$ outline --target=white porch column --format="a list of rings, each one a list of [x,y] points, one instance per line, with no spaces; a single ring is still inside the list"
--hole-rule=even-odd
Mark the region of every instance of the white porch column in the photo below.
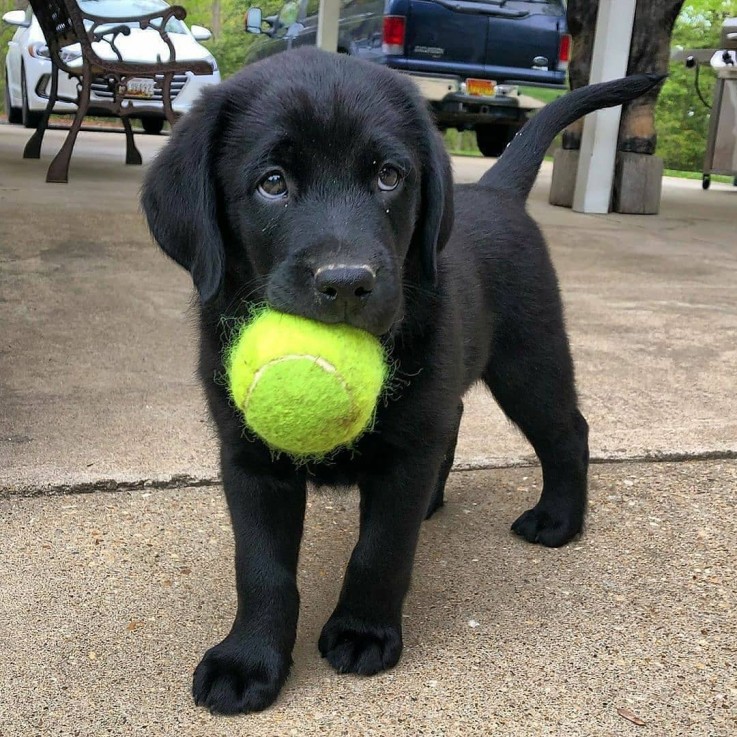
[[[610,204],[621,110],[620,106],[597,111],[586,117],[582,136],[573,205],[573,210],[585,213],[608,213]],[[626,75],[634,20],[636,0],[599,0],[595,39],[592,57],[590,83],[609,81]]]
[[[318,21],[317,38],[317,46],[321,49],[334,52],[337,51],[338,43],[338,28],[340,8],[340,0],[320,0]]]

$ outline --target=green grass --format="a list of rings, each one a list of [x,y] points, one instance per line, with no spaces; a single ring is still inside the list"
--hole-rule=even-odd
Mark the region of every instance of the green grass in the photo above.
[[[665,169],[664,172],[665,176],[673,177],[696,180],[702,180],[702,172],[698,171],[685,171],[669,169]],[[733,183],[733,178],[725,175],[711,174],[711,182],[719,182],[729,184]]]
[[[445,132],[445,138],[446,148],[449,154],[453,156],[465,156],[480,157],[482,156],[475,144],[475,135],[472,131],[468,131],[461,134],[454,130],[450,130]],[[665,168],[664,172],[664,176],[696,180],[702,180],[702,172],[698,171],[684,171]],[[726,175],[711,174],[711,181],[728,184],[733,184],[733,178]],[[544,160],[548,162],[553,162],[553,155],[545,155]]]
[[[524,86],[520,86],[519,89],[520,93],[538,100],[546,104],[553,101],[567,92],[567,89],[560,90],[556,89],[543,88]]]
[[[445,147],[451,155],[482,156],[476,144],[476,137],[474,131],[466,131],[460,132],[454,129],[447,129],[444,134]]]
[[[447,152],[452,156],[461,156],[482,158],[483,157],[480,151],[476,150],[458,150],[447,148]]]

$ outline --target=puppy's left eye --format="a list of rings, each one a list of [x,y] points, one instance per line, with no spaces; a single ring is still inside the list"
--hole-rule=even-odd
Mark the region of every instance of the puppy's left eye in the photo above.
[[[391,191],[397,188],[402,179],[402,176],[398,169],[389,165],[384,165],[378,175],[378,186],[381,191]]]
[[[262,179],[258,186],[258,192],[264,197],[271,200],[280,199],[286,196],[288,191],[286,180],[282,173],[278,171],[272,171]]]

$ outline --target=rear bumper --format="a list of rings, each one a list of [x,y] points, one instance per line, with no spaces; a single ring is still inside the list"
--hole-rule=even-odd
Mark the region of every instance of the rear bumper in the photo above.
[[[423,96],[428,100],[435,102],[443,100],[447,96],[461,93],[461,77],[450,75],[435,75],[407,72],[406,74],[413,80]]]
[[[543,69],[484,65],[480,64],[473,65],[455,64],[449,61],[416,59],[397,55],[388,55],[383,58],[383,63],[393,69],[414,75],[463,78],[468,77],[478,77],[495,80],[501,84],[520,84],[532,86],[547,86],[565,88],[567,72],[562,69],[547,70]]]
[[[465,93],[465,79],[452,75],[435,75],[410,72],[405,73],[414,81],[421,93],[430,103],[438,122],[449,125],[485,123],[514,123],[523,122],[528,112],[542,108],[545,103],[521,93],[517,85],[508,83],[500,84],[496,95],[487,97],[472,96]]]
[[[528,108],[521,107],[516,97],[497,95],[493,97],[473,97],[462,94],[450,94],[440,101],[430,102],[437,121],[441,124],[452,126],[466,124],[520,124],[525,121]]]

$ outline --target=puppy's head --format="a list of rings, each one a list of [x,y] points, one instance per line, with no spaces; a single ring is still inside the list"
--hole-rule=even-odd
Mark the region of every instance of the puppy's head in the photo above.
[[[403,284],[436,279],[436,256],[447,240],[452,226],[452,192],[449,160],[423,101],[409,80],[380,66],[314,50],[301,50],[280,54],[252,66],[202,96],[193,110],[175,127],[171,140],[149,169],[141,199],[153,235],[164,251],[190,272],[203,303],[219,299],[233,311],[235,305],[265,301],[277,309],[326,322],[347,322],[379,335],[388,331],[404,312]]]

